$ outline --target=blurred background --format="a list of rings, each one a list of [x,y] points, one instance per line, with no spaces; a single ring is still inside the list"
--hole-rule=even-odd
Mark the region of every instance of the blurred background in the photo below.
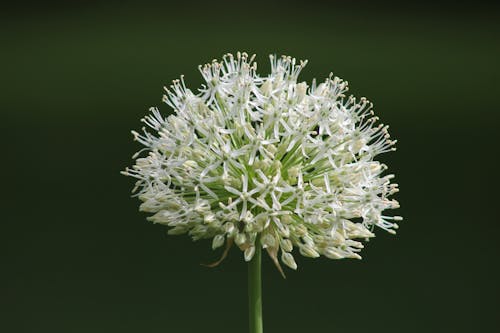
[[[269,72],[268,53],[286,54],[309,61],[301,79],[324,78],[331,72],[349,81],[352,94],[373,100],[378,117],[391,126],[391,135],[399,140],[397,152],[383,156],[401,187],[399,215],[406,217],[396,237],[380,231],[366,246],[362,261],[298,258],[299,270],[283,280],[267,257],[264,261],[264,323],[266,332],[452,332],[493,331],[500,326],[498,181],[500,65],[500,7],[486,2],[422,3],[418,4],[330,1],[172,3],[97,1],[59,3],[49,1],[42,4],[25,2],[2,8],[0,15],[0,103],[2,144],[2,219],[0,235],[0,332],[26,332],[247,332],[246,266],[239,251],[233,250],[220,266],[211,270],[198,264],[215,261],[221,253],[211,251],[209,242],[192,243],[187,236],[167,237],[165,227],[150,224],[138,210],[138,200],[129,196],[134,181],[118,173],[132,163],[131,155],[140,148],[131,135],[150,106],[159,106],[163,113],[171,112],[161,101],[162,87],[183,73],[191,89],[202,84],[197,65],[239,50],[257,54],[260,74]]]

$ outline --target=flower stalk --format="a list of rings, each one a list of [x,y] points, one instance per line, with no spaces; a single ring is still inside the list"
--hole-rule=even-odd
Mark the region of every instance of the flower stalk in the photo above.
[[[252,259],[248,264],[248,289],[249,311],[249,333],[263,333],[262,306],[262,295],[261,272],[261,256],[262,250],[258,240],[256,240],[255,254]]]
[[[330,259],[361,258],[362,241],[375,236],[375,226],[394,234],[402,217],[384,212],[399,207],[399,203],[389,197],[398,192],[398,185],[392,182],[394,174],[386,174],[387,166],[376,159],[378,155],[395,150],[396,140],[391,140],[387,125],[380,124],[373,111],[373,104],[365,98],[358,99],[347,95],[349,83],[331,74],[322,82],[314,80],[311,84],[299,81],[299,75],[307,62],[286,56],[278,57],[270,55],[271,73],[264,76],[258,74],[254,56],[239,52],[235,55],[226,54],[221,61],[215,60],[199,68],[205,82],[198,90],[188,89],[182,76],[167,88],[163,100],[174,112],[166,117],[155,107],[141,121],[146,125],[141,132],[132,131],[134,138],[145,147],[134,155],[135,163],[122,174],[136,178],[135,194],[142,202],[140,210],[151,214],[147,220],[168,226],[170,235],[188,234],[194,240],[211,239],[213,251],[226,245],[220,260],[205,266],[216,267],[226,256],[233,245],[243,252],[244,260],[248,262],[249,333],[262,333],[261,255],[264,248],[284,277],[279,261],[294,270],[298,269],[294,256],[298,254],[312,258],[323,256]]]

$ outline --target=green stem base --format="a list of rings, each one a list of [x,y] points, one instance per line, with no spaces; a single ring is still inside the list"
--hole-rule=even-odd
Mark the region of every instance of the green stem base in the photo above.
[[[262,300],[261,267],[261,262],[262,250],[258,240],[258,238],[255,243],[255,253],[252,259],[248,264],[248,288],[249,310],[249,333],[263,333],[262,308]]]

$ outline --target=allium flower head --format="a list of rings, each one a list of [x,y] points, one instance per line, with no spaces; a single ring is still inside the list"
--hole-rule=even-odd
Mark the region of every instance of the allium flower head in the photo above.
[[[196,93],[186,87],[183,78],[174,81],[164,96],[164,102],[174,110],[172,115],[164,116],[155,108],[142,120],[150,129],[143,128],[142,133],[133,132],[135,139],[145,146],[134,158],[138,157],[135,165],[123,173],[138,179],[135,189],[141,202],[140,210],[153,214],[148,220],[169,226],[169,234],[189,234],[194,240],[210,238],[213,250],[226,244],[226,251],[234,243],[242,250],[246,261],[252,259],[256,245],[265,248],[278,267],[278,258],[293,270],[297,268],[292,252],[296,247],[302,255],[313,258],[322,255],[330,259],[358,258],[363,245],[359,240],[374,237],[374,227],[379,227],[393,233],[401,217],[384,215],[383,211],[399,207],[398,202],[387,198],[397,191],[397,184],[391,184],[392,175],[382,175],[388,167],[373,159],[379,154],[395,149],[387,131],[388,126],[378,125],[370,101],[345,95],[348,90],[347,82],[331,75],[322,84],[299,82],[297,77],[307,61],[297,62],[295,58],[270,56],[272,74],[262,77],[256,73],[257,65],[245,52],[235,55],[227,54],[220,60],[198,67],[206,83]]]

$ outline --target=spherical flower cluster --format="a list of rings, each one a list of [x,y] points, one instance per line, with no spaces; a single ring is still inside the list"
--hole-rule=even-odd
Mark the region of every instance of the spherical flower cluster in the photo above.
[[[376,125],[378,118],[373,115],[372,104],[363,97],[359,101],[346,95],[348,83],[331,75],[320,84],[296,81],[306,62],[285,56],[278,58],[271,55],[271,74],[263,78],[256,73],[257,63],[244,52],[198,67],[206,83],[196,93],[187,88],[182,78],[174,81],[164,97],[164,102],[175,111],[166,118],[155,108],[142,120],[150,129],[143,128],[142,133],[133,132],[135,139],[146,147],[135,156],[136,164],[123,173],[137,178],[136,189],[141,203],[140,210],[154,214],[147,219],[170,227],[169,234],[189,234],[194,240],[211,238],[213,250],[226,244],[226,249],[234,243],[242,250],[246,261],[252,260],[256,245],[265,248],[278,267],[278,258],[291,269],[298,268],[291,251],[296,247],[302,255],[313,258],[322,255],[330,259],[357,258],[364,245],[358,240],[372,238],[375,225],[392,233],[401,217],[384,215],[383,210],[399,207],[398,202],[387,198],[398,190],[397,184],[391,184],[392,175],[383,175],[387,167],[373,158],[379,154],[395,149],[387,131],[388,126]],[[144,151],[148,154],[138,158]]]

